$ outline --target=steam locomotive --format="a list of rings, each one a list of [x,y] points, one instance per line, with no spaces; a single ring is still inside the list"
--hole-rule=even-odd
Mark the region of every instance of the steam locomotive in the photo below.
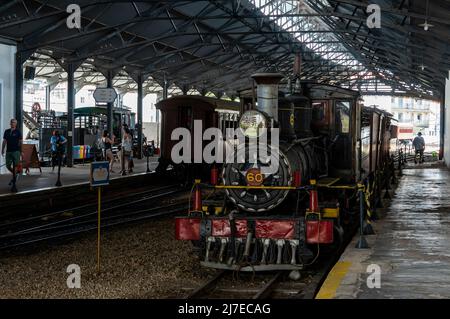
[[[252,75],[258,87],[256,97],[253,89],[240,92],[241,107],[239,121],[232,122],[229,126],[238,128],[245,138],[223,142],[233,160],[223,163],[203,163],[210,171],[209,181],[198,179],[194,182],[192,204],[187,216],[176,217],[176,239],[192,241],[196,250],[200,253],[202,265],[211,268],[247,271],[298,270],[316,262],[321,253],[328,249],[334,249],[342,243],[344,235],[356,224],[358,213],[358,191],[371,189],[372,196],[378,196],[374,191],[390,179],[391,157],[391,114],[373,107],[364,107],[358,92],[328,85],[295,81],[287,93],[279,91],[279,84],[284,76],[280,74],[264,73]],[[169,115],[174,110],[173,99],[170,108],[164,100],[159,106],[163,121],[172,121],[189,128],[193,120],[202,120],[204,130],[219,125],[218,116],[214,114],[215,106],[210,106],[209,111],[189,117],[190,124],[180,122],[187,98],[195,108],[195,97],[178,97],[177,116]],[[163,144],[162,161],[164,168],[171,164],[177,166],[168,156],[174,144]],[[265,155],[260,149],[254,150],[255,146],[265,144]],[[163,128],[163,135],[168,141],[171,133]],[[204,103],[204,98],[198,96],[199,104]],[[244,160],[236,161],[240,153]],[[373,200],[368,192],[368,201]],[[187,164],[183,170],[190,170]]]

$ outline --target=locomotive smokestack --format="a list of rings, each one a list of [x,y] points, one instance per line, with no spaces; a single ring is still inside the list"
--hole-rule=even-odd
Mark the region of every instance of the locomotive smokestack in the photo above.
[[[284,76],[278,73],[257,73],[251,77],[256,81],[257,85],[257,110],[265,113],[276,121],[278,121],[278,93],[279,83]]]

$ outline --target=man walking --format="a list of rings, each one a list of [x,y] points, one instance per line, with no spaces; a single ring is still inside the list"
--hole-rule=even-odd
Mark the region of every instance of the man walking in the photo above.
[[[5,156],[6,168],[12,173],[13,177],[9,185],[12,185],[11,192],[17,192],[16,183],[17,167],[19,164],[21,154],[22,142],[22,134],[17,128],[17,120],[13,118],[10,122],[10,129],[6,130],[3,135],[2,152],[2,156]],[[5,149],[6,151],[6,157],[5,154]]]
[[[424,162],[424,158],[425,142],[421,132],[420,133],[419,131],[418,136],[415,137],[413,141],[413,146],[415,150],[415,154],[414,161],[416,165],[417,163],[417,155],[419,155],[419,163],[423,163]]]
[[[59,187],[62,186],[61,179],[60,180],[61,174],[61,168],[64,156],[65,156],[65,144],[67,143],[67,139],[62,135],[60,133],[58,130],[55,130],[52,137],[51,138],[50,143],[51,141],[52,157],[52,172],[54,172],[55,165],[59,166],[58,167],[58,176],[57,181],[55,186]]]
[[[62,161],[65,154],[65,144],[67,143],[67,139],[62,135],[60,133],[58,130],[55,130],[50,140],[52,156],[52,172],[54,172],[55,166],[62,164]]]

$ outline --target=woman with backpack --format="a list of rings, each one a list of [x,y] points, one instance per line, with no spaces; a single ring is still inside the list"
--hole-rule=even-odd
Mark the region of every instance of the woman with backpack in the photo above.
[[[113,169],[114,161],[114,156],[112,150],[112,145],[114,144],[113,140],[109,137],[109,133],[106,129],[103,133],[102,141],[103,149],[103,155],[105,160],[109,161],[110,165],[110,173],[114,173]]]

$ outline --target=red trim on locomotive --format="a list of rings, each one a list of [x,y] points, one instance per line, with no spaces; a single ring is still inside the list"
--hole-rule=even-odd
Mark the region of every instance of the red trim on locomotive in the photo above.
[[[295,219],[284,220],[268,219],[255,220],[255,237],[262,239],[297,239],[295,229],[297,222]],[[333,226],[334,224],[332,220],[314,220],[306,222],[306,242],[309,244],[330,244],[334,242]],[[201,223],[201,218],[180,217],[176,219],[176,232],[175,236],[177,240],[197,241],[201,239],[200,233]],[[215,237],[231,237],[230,220],[223,218],[211,218],[211,234],[206,234]],[[237,238],[246,238],[248,230],[247,225],[248,221],[245,219],[236,219],[235,221]]]
[[[200,227],[201,219],[199,218],[180,217],[175,220],[176,227],[175,236],[176,240],[186,240],[191,241],[200,240]]]
[[[255,224],[256,234],[256,238],[282,239],[295,239],[295,228],[296,220],[257,220]]]
[[[334,224],[332,220],[324,220],[320,221],[314,220],[316,221],[306,221],[306,235],[308,244],[330,244],[334,242],[333,224]]]
[[[212,222],[212,228],[211,235],[215,237],[230,237],[231,235],[230,221],[227,219],[213,219]],[[236,234],[235,236],[239,238],[245,238],[247,235],[248,230],[247,227],[247,220],[243,219],[237,219],[236,221],[235,219]]]

